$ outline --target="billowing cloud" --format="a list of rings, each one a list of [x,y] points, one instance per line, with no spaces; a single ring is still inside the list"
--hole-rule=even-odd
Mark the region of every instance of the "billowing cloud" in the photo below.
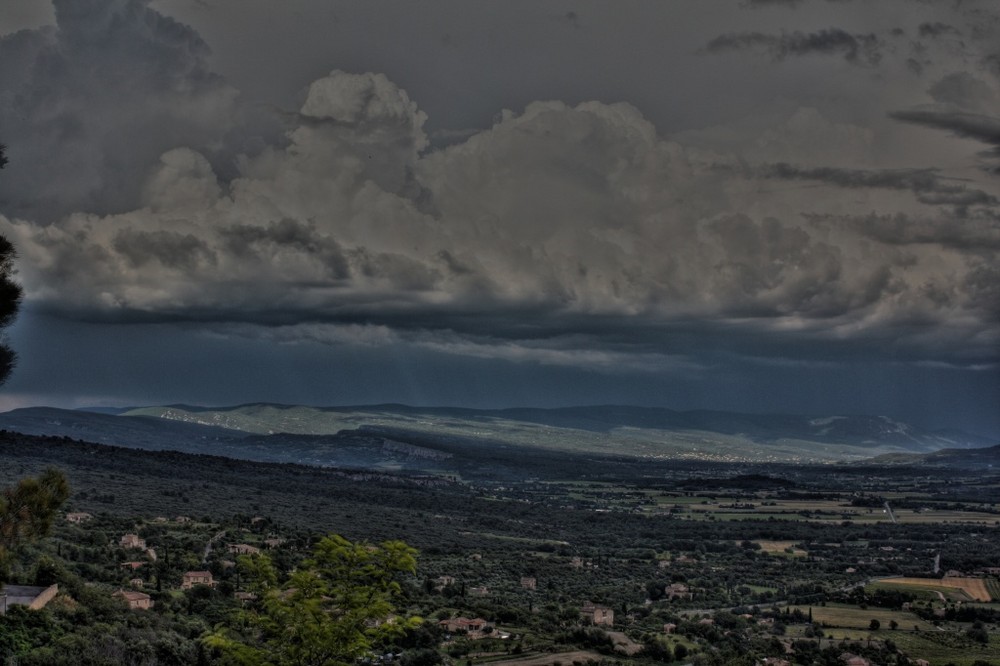
[[[105,212],[130,209],[137,204],[138,190],[149,168],[166,149],[188,145],[213,156],[220,155],[236,115],[236,92],[207,67],[208,48],[195,31],[148,8],[143,0],[54,0],[57,26],[18,32],[0,39],[0,130],[18,169],[7,170],[0,182],[0,197],[7,213],[47,220],[77,210]]]
[[[521,113],[505,112],[491,128],[445,148],[430,151],[423,128],[426,118],[406,92],[381,75],[334,72],[312,84],[283,145],[240,158],[237,175],[223,186],[207,158],[189,147],[166,151],[140,188],[140,208],[110,215],[74,213],[45,226],[17,218],[0,218],[0,230],[19,246],[24,284],[35,305],[81,318],[231,322],[312,337],[318,325],[394,331],[411,345],[440,352],[545,364],[632,368],[625,355],[654,368],[684,365],[657,333],[699,320],[748,334],[821,340],[882,339],[889,329],[914,345],[948,357],[947,345],[957,339],[983,341],[962,353],[988,357],[993,339],[990,244],[975,248],[934,233],[955,220],[939,220],[905,246],[888,235],[892,225],[836,224],[822,201],[789,214],[790,198],[757,192],[760,183],[776,179],[817,181],[820,187],[899,190],[929,197],[972,197],[987,210],[994,196],[945,181],[934,172],[800,168],[779,164],[742,173],[717,167],[731,158],[664,139],[636,108],[626,104],[544,102],[531,104]],[[929,342],[914,321],[932,325],[940,333]]]
[[[894,190],[907,190],[916,194],[918,202],[933,205],[952,205],[964,208],[970,206],[995,206],[998,202],[996,197],[984,191],[946,180],[934,169],[865,170],[828,167],[804,168],[785,163],[778,163],[757,168],[757,173],[764,178],[820,181],[846,188],[878,188]]]

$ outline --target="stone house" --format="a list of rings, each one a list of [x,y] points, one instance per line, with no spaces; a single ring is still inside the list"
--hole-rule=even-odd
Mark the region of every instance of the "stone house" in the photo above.
[[[455,584],[456,580],[453,576],[445,575],[436,578],[434,581],[433,589],[438,592],[442,591],[445,587],[450,586]]]
[[[665,587],[664,592],[667,599],[671,600],[675,598],[685,598],[689,599],[693,598],[693,594],[687,585],[682,583],[673,583]]]
[[[492,629],[485,619],[480,618],[470,619],[462,617],[458,617],[439,621],[439,626],[446,631],[451,633],[464,632],[468,638],[473,639],[481,638],[490,633],[492,633]],[[490,631],[486,631],[489,626]]]
[[[83,512],[75,512],[66,514],[66,519],[68,522],[78,524],[86,522],[92,519],[93,517],[91,514]]]
[[[120,590],[112,595],[123,600],[127,603],[130,610],[147,610],[152,608],[154,603],[149,595],[141,592],[128,590]]]
[[[210,571],[189,571],[184,573],[182,578],[181,589],[189,589],[197,585],[205,585],[213,588],[216,584]]]
[[[521,577],[520,584],[523,589],[530,590],[537,590],[537,582],[536,578],[532,577]]]
[[[140,538],[137,534],[131,533],[122,536],[120,540],[120,547],[128,549],[135,549],[146,550],[147,547],[144,539]]]
[[[612,626],[614,623],[614,611],[610,608],[594,604],[588,602],[581,607],[580,612],[581,619],[595,625]]]
[[[256,547],[246,544],[229,544],[227,548],[230,553],[239,554],[249,554],[251,555],[260,553],[260,549]]]

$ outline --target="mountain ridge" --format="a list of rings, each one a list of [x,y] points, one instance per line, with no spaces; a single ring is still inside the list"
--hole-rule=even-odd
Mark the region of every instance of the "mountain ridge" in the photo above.
[[[973,449],[997,443],[965,433],[937,434],[882,416],[753,414],[707,410],[678,411],[665,408],[604,405],[582,407],[481,409],[448,407],[416,407],[397,404],[327,407],[252,403],[223,408],[176,405],[142,407],[116,413],[29,407],[0,414],[0,428],[32,435],[56,436],[149,450],[172,450],[252,460],[405,472],[477,475],[485,465],[512,477],[529,471],[531,464],[553,467],[561,460],[631,460],[802,463],[831,463],[861,461],[880,455],[926,454],[942,449]]]

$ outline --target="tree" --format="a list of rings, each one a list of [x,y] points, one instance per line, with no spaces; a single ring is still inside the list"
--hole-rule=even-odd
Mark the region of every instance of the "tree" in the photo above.
[[[0,498],[0,584],[7,578],[12,552],[22,544],[48,534],[57,510],[68,497],[69,489],[65,475],[58,470],[49,469],[36,479],[31,477],[20,480],[16,486],[5,490]],[[16,255],[12,244],[0,235],[0,330],[10,325],[17,313],[22,294],[21,287],[10,278],[14,272],[13,262]],[[14,366],[15,354],[0,337],[0,384],[5,382]],[[0,170],[7,164],[4,145],[0,144]]]
[[[989,634],[981,621],[976,621],[966,632],[966,636],[985,645],[989,643]]]
[[[16,254],[13,245],[5,238],[0,235],[0,330],[6,328],[15,318],[21,301],[22,293],[21,287],[11,279],[15,269],[13,264]],[[13,369],[16,359],[16,355],[0,336],[0,384],[4,383]],[[4,146],[0,143],[0,170],[7,164]]]
[[[402,618],[394,616],[393,601],[402,594],[399,576],[415,572],[417,551],[400,541],[387,541],[377,545],[350,542],[337,534],[319,540],[310,559],[305,560],[282,585],[276,584],[277,574],[266,554],[241,559],[240,563],[260,600],[255,608],[239,613],[229,625],[221,627],[204,639],[207,646],[216,649],[232,664],[273,664],[280,666],[332,666],[352,664],[381,643],[419,625],[422,620],[416,617]]]
[[[69,495],[69,488],[65,475],[58,470],[48,469],[36,479],[31,477],[21,479],[15,487],[6,489],[0,498],[0,582],[6,579],[12,553],[18,546],[48,534],[58,509]]]
[[[869,629],[873,631],[879,630],[881,625],[879,620],[877,619],[872,619],[869,625]]]

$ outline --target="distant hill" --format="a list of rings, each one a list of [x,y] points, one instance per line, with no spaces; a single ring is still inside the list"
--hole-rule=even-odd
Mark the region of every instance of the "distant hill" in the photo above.
[[[876,457],[867,462],[878,465],[897,465],[928,466],[973,469],[1000,468],[1000,445],[973,449],[946,449],[924,454],[887,454]]]
[[[382,405],[326,408],[264,404],[252,404],[226,408],[209,408],[180,405],[137,408],[118,414],[48,408],[17,409],[0,415],[0,429],[34,435],[63,437],[133,448],[180,451],[262,461],[405,472],[520,477],[596,461],[666,460],[733,463],[812,463],[856,461],[882,455],[924,454],[943,449],[973,449],[997,443],[961,433],[931,433],[885,417],[768,415],[707,411],[680,412],[667,409],[614,406],[543,409],[486,410]]]
[[[668,409],[625,406],[593,406],[544,409],[524,408],[494,410],[414,407],[399,405],[381,405],[325,408],[266,404],[251,404],[233,407],[212,409],[177,406],[144,408],[128,411],[128,415],[146,415],[262,433],[293,432],[304,434],[327,434],[344,428],[376,423],[421,429],[428,425],[438,428],[460,427],[501,429],[512,424],[541,426],[600,434],[620,434],[629,430],[714,433],[762,444],[796,441],[854,446],[866,449],[888,446],[910,451],[931,451],[943,448],[971,448],[988,446],[996,442],[972,435],[955,432],[929,432],[884,416],[847,415],[815,416],[756,414],[716,411],[677,411]]]
[[[63,436],[96,443],[129,446],[133,448],[154,449],[169,449],[173,443],[180,441],[215,441],[235,436],[244,437],[245,433],[180,421],[169,421],[151,416],[124,416],[112,413],[101,413],[85,410],[69,410],[47,407],[33,407],[14,410],[0,414],[0,428],[25,434],[45,436]]]

